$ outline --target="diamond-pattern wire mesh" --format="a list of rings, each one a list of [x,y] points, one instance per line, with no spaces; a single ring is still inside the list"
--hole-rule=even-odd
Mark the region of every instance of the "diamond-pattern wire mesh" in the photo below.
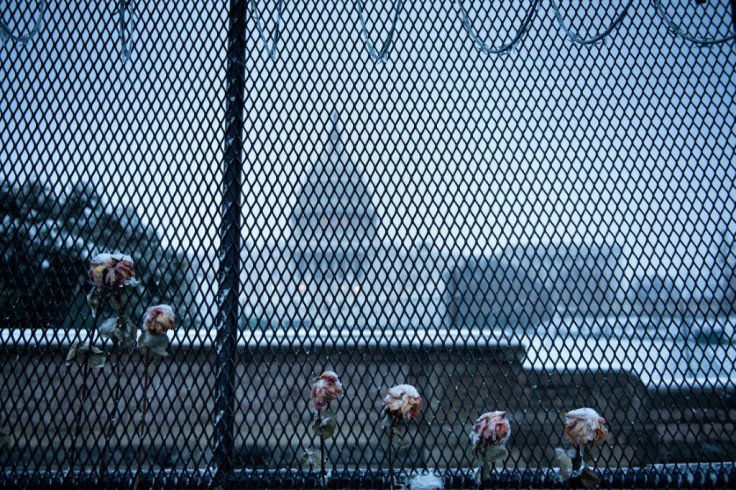
[[[396,448],[396,466],[404,471],[477,467],[467,438],[474,419],[487,410],[505,409],[513,427],[506,468],[544,468],[553,464],[555,447],[561,446],[565,411],[591,405],[607,419],[611,434],[596,454],[598,468],[733,460],[734,231],[733,41],[701,49],[668,31],[657,5],[693,37],[727,37],[733,30],[730,9],[721,5],[637,4],[603,42],[585,47],[567,40],[552,9],[557,3],[568,30],[585,39],[610,27],[627,2],[582,7],[565,2],[540,2],[525,34],[506,55],[487,55],[482,46],[498,48],[515,37],[529,7],[462,2],[472,33],[464,27],[461,9],[450,1],[403,4],[391,38],[395,3],[286,2],[277,36],[278,2],[249,3],[244,54],[228,54],[228,5],[133,4],[131,58],[122,60],[119,14],[112,3],[93,10],[77,4],[49,4],[40,33],[27,44],[7,42],[2,46],[2,308],[3,376],[0,424],[11,432],[0,455],[5,472],[55,474],[70,467],[107,470],[132,480],[142,446],[142,466],[165,481],[169,470],[210,470],[218,464],[217,364],[218,284],[221,209],[226,138],[227,61],[244,68],[242,210],[237,358],[233,370],[233,452],[228,463],[235,469],[298,469],[302,452],[315,445],[308,396],[311,379],[328,368],[339,373],[347,393],[335,408],[341,431],[327,446],[328,466],[339,471],[385,468],[385,437],[378,421],[385,388],[404,381],[417,387],[426,401],[420,420],[408,425]],[[142,443],[137,437],[144,370],[137,351],[119,358],[124,393],[115,412],[113,363],[92,373],[80,436],[74,434],[84,376],[80,367],[63,363],[69,345],[94,325],[84,298],[90,287],[84,274],[91,253],[116,249],[135,257],[141,287],[132,295],[127,314],[137,323],[148,305],[172,302],[180,319],[168,357],[151,366],[150,419]],[[2,10],[2,22],[20,31],[33,20],[33,7],[10,1]],[[388,45],[385,62],[372,59],[360,25],[360,4],[374,52]],[[113,413],[119,413],[113,434],[105,437]]]

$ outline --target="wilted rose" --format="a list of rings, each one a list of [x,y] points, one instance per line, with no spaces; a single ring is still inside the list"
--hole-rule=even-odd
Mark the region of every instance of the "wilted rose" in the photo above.
[[[328,405],[330,401],[337,399],[343,395],[343,388],[336,373],[331,371],[327,371],[322,373],[317,381],[313,385],[311,389],[310,399],[317,411],[321,410]]]
[[[122,286],[135,277],[134,263],[131,257],[123,254],[117,253],[112,254],[108,253],[102,253],[95,256],[91,259],[88,274],[95,287],[100,288],[104,287],[115,288]]]
[[[607,422],[596,411],[590,408],[580,408],[564,414],[566,420],[564,433],[566,438],[575,445],[582,446],[594,446],[599,444],[607,438],[608,431],[603,425]]]
[[[416,388],[410,385],[404,384],[389,388],[387,394],[383,400],[385,406],[384,410],[389,414],[393,416],[394,420],[412,420],[418,413],[421,410],[423,402]]]
[[[148,308],[144,317],[144,327],[146,331],[153,335],[160,335],[174,329],[175,323],[175,315],[171,306],[163,304]]]
[[[483,414],[478,418],[474,424],[471,439],[474,445],[493,446],[499,446],[505,444],[511,434],[511,429],[509,421],[505,417],[506,412],[500,411],[496,411]]]

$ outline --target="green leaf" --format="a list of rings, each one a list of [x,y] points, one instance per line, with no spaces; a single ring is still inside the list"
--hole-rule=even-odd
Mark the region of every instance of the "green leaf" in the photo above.
[[[316,468],[320,468],[321,464],[320,457],[320,452],[315,449],[306,450],[301,454],[299,462],[300,467]]]
[[[562,477],[565,481],[570,479],[573,473],[572,468],[572,460],[569,455],[564,449],[560,448],[555,448],[555,466],[560,467],[560,472]]]
[[[586,488],[594,488],[599,484],[599,480],[596,474],[589,468],[585,467],[580,478],[581,484]]]
[[[494,463],[506,459],[508,456],[508,452],[506,448],[502,446],[490,446],[485,449],[485,460],[490,463]]]

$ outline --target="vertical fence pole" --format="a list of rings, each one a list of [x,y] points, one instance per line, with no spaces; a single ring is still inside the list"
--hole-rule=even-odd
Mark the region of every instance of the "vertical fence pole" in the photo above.
[[[215,480],[224,482],[232,470],[234,435],[234,378],[237,350],[238,312],[241,230],[241,183],[243,167],[243,119],[245,84],[245,66],[238,61],[245,58],[245,45],[247,0],[230,0],[227,54],[225,132],[221,214],[218,284],[219,289],[215,347],[217,354],[213,462]]]

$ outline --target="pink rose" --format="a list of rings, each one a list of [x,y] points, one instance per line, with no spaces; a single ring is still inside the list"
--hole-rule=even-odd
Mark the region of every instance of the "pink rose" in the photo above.
[[[476,421],[473,427],[473,433],[470,435],[475,445],[480,444],[484,446],[500,446],[505,444],[511,434],[511,429],[509,421],[505,417],[506,412],[500,411],[496,411],[483,414]]]
[[[95,287],[100,288],[104,287],[115,288],[122,286],[135,277],[134,263],[131,257],[123,254],[117,253],[112,254],[106,253],[102,253],[95,256],[91,259],[88,274]]]
[[[329,402],[342,396],[343,394],[343,388],[336,373],[331,371],[325,371],[313,385],[311,389],[310,399],[317,411],[321,410],[329,404]]]
[[[383,400],[385,406],[384,410],[393,416],[394,420],[398,420],[403,419],[408,421],[411,420],[418,414],[422,407],[422,399],[416,389],[412,385],[403,384],[389,388],[387,394]]]
[[[173,309],[168,305],[159,305],[148,308],[144,317],[144,327],[150,334],[157,335],[163,334],[170,330],[173,330],[175,326],[175,315]]]
[[[607,438],[608,431],[603,425],[607,422],[596,411],[590,408],[580,408],[564,414],[566,419],[564,433],[565,437],[574,444],[580,446],[594,446],[599,444]]]

